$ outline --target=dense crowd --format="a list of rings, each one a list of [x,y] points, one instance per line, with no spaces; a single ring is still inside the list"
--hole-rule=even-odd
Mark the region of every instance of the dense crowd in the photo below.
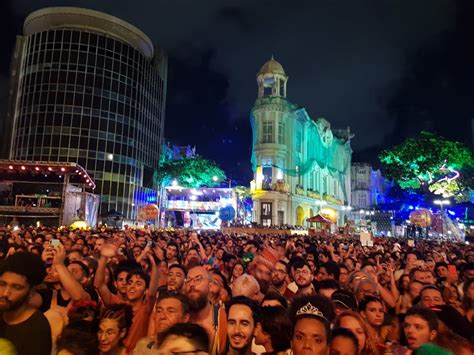
[[[472,354],[474,350],[474,247],[465,244],[420,240],[414,244],[392,238],[376,240],[373,246],[362,246],[358,240],[336,236],[320,238],[304,236],[274,236],[269,229],[266,235],[232,234],[186,230],[109,230],[91,231],[23,227],[0,230],[0,354],[85,354],[342,354]]]

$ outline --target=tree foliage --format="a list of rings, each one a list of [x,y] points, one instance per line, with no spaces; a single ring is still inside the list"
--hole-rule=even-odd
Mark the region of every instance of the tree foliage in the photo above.
[[[214,162],[198,156],[194,158],[189,158],[177,160],[169,160],[164,162],[160,167],[156,175],[157,182],[161,184],[170,185],[173,180],[177,181],[179,186],[186,187],[193,187],[197,188],[205,186],[211,187],[216,186],[226,179],[225,172]],[[216,176],[218,180],[214,180]]]
[[[238,196],[242,198],[244,200],[251,198],[252,195],[251,194],[250,188],[245,186],[235,186],[234,189]]]
[[[462,174],[471,172],[474,165],[474,159],[472,151],[463,144],[459,142],[448,140],[431,132],[421,132],[420,137],[406,139],[402,144],[383,151],[378,155],[382,165],[384,174],[387,178],[395,180],[402,189],[411,189],[429,192],[446,197],[459,195],[465,190],[472,187],[472,179],[466,179]]]
[[[425,206],[432,200],[431,194],[423,194],[418,191],[411,189],[402,189],[399,185],[395,185],[389,189],[385,197],[385,202],[382,204],[380,206],[382,210],[389,210],[406,211],[410,210],[410,206],[414,207]]]

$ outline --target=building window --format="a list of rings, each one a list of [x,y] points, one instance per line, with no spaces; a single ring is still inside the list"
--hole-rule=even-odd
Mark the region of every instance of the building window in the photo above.
[[[272,167],[270,166],[264,166],[262,170],[263,175],[262,188],[264,190],[271,190],[272,184]]]
[[[262,208],[262,216],[271,216],[272,208],[272,203],[266,202],[262,202],[261,206]]]
[[[263,143],[273,143],[273,126],[272,122],[268,121],[264,121],[263,124]]]
[[[270,202],[262,202],[261,205],[261,222],[263,226],[267,226],[268,227],[272,225],[272,203]]]
[[[278,125],[278,143],[281,144],[285,144],[285,122],[282,120],[281,120]]]

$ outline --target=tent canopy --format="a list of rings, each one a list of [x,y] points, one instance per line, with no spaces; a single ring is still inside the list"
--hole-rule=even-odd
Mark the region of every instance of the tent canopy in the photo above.
[[[311,217],[307,219],[307,222],[314,223],[321,222],[325,223],[332,224],[332,221],[319,214],[316,215]]]

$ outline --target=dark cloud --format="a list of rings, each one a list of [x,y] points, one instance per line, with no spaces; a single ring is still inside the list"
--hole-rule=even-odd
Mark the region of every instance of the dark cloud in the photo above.
[[[289,77],[288,96],[291,101],[306,107],[313,118],[324,116],[337,128],[349,126],[356,135],[352,145],[356,152],[367,152],[368,159],[400,128],[399,113],[392,108],[401,104],[394,101],[412,84],[406,78],[412,70],[413,55],[427,43],[453,28],[457,22],[456,11],[462,1],[434,0],[405,1],[393,0],[338,1],[236,0],[185,0],[129,1],[122,0],[106,1],[78,0],[74,1],[16,0],[10,1],[12,18],[21,20],[10,27],[18,31],[25,16],[33,10],[47,6],[72,6],[87,7],[115,15],[139,27],[156,43],[166,49],[170,55],[170,62],[166,132],[167,137],[180,143],[196,145],[198,151],[218,161],[232,174],[248,179],[251,135],[248,116],[257,94],[255,75],[259,68],[273,54],[283,65]],[[11,54],[6,52],[2,55],[0,73],[5,73],[5,58]],[[13,41],[14,33],[10,30],[3,34],[4,41]]]

